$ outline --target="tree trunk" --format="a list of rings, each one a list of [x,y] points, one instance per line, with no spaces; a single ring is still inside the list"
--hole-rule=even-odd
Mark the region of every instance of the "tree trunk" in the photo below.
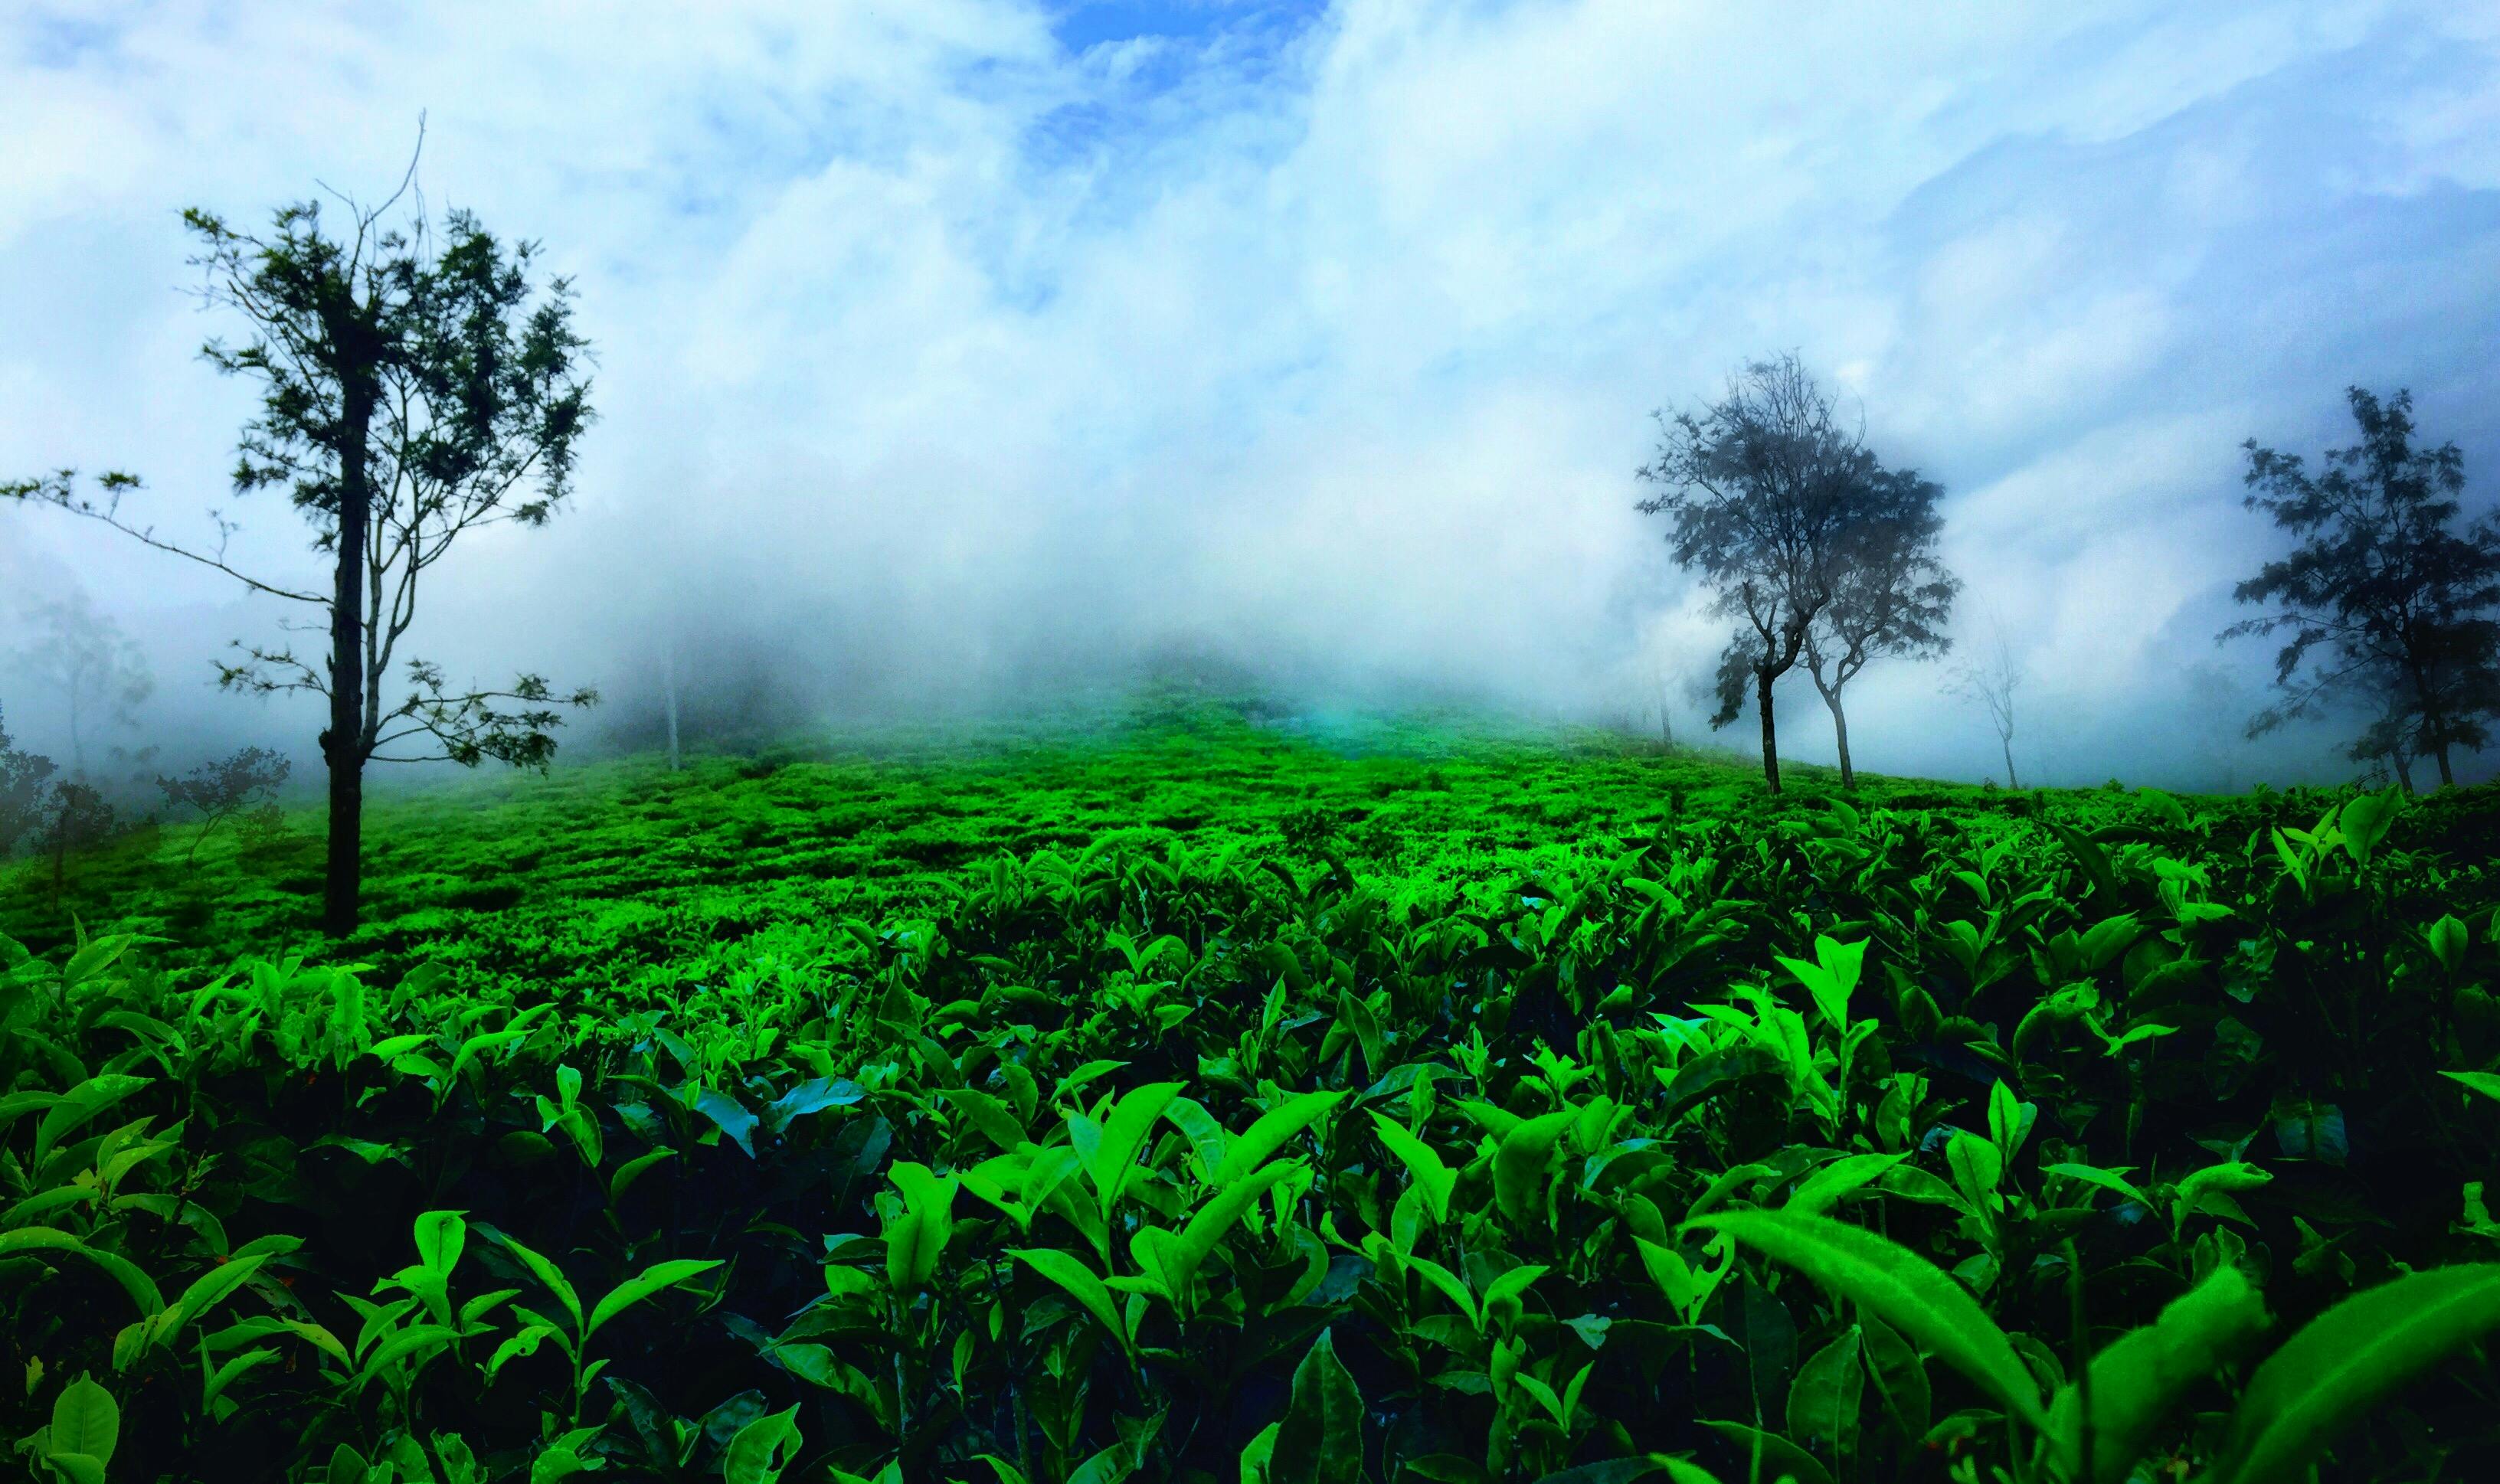
[[[2442,788],[2452,787],[2454,782],[2451,759],[2451,747],[2444,738],[2434,750]]]
[[[1833,719],[1842,789],[1848,791],[1855,791],[1856,784],[1845,714],[1839,691],[1824,689],[1822,693]]]
[[[350,389],[345,411],[345,441],[341,453],[340,507],[330,660],[330,724],[322,741],[329,776],[323,927],[333,937],[348,936],[356,926],[360,895],[361,772],[366,757],[363,718],[366,679],[363,655],[366,548],[370,516],[370,492],[366,478],[366,435],[373,405]]]
[[[2007,772],[2008,790],[2019,789],[2020,785],[2016,778],[2015,767],[2010,749],[2010,733],[2003,733],[2000,737]]]
[[[1773,676],[1766,670],[1758,670],[1758,701],[1761,723],[1763,766],[1770,793],[1777,794],[1782,791],[1780,776],[1773,703]]]
[[[2399,748],[2389,752],[2389,760],[2404,793],[2408,796],[2416,796],[2417,790],[2413,777],[2410,757]]]

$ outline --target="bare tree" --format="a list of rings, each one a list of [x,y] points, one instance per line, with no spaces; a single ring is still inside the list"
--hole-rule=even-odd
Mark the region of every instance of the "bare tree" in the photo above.
[[[1991,613],[1990,643],[1977,661],[1959,668],[1953,692],[1983,704],[2001,742],[2009,788],[2020,788],[2010,744],[2016,728],[2016,697],[2024,673],[1999,619]]]

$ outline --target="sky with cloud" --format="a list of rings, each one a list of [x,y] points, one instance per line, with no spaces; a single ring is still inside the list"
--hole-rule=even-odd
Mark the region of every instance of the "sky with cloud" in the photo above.
[[[1627,712],[1707,671],[1720,640],[1633,506],[1658,407],[1692,405],[1745,358],[1793,349],[1851,399],[1881,454],[1940,479],[1970,637],[1999,626],[2026,668],[2018,760],[2055,782],[2124,775],[2218,784],[2325,769],[2336,736],[2320,729],[2250,753],[2231,734],[2266,679],[2260,647],[2216,648],[2235,580],[2277,548],[2238,498],[2242,438],[2310,451],[2346,439],[2343,386],[2412,387],[2426,430],[2461,444],[2481,489],[2500,455],[2500,11],[2434,4],[1737,6],[1637,0],[866,4],[38,4],[0,20],[0,471],[128,467],[170,531],[231,502],[247,560],[294,575],[313,568],[284,509],[222,488],[250,393],[196,359],[201,339],[238,327],[193,302],[181,206],[247,217],[320,188],[386,194],[427,118],[420,180],[429,208],[467,207],[574,278],[601,369],[576,504],[548,531],[486,535],[446,565],[415,641],[461,675],[529,663],[640,697],[663,631],[769,653],[829,695],[889,704],[992,698],[1178,642],[1217,647],[1318,691],[1431,687],[1548,715]],[[206,657],[272,619],[217,580],[40,511],[0,511],[0,589],[85,588],[158,656],[158,706],[267,731],[301,718],[208,694]],[[1862,766],[1972,777],[1996,769],[1995,738],[1932,665],[1869,671],[1851,726]],[[1827,758],[1829,731],[1810,688],[1784,696],[1784,752]],[[1677,689],[1680,726],[1707,709]]]

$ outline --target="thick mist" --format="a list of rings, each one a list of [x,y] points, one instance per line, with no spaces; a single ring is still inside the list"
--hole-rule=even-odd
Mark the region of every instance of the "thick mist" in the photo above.
[[[1879,454],[1939,480],[1966,642],[2000,625],[2025,672],[2015,750],[2026,783],[2216,787],[2351,776],[2340,722],[2242,740],[2270,678],[2267,644],[2214,642],[2276,536],[2240,504],[2243,438],[2308,453],[2352,440],[2343,387],[2413,388],[2424,435],[2463,447],[2475,510],[2500,473],[2489,351],[2500,329],[2500,27],[2457,8],[2405,5],[2061,8],[1792,19],[1630,4],[1071,7],[939,3],[653,8],[617,21],[444,3],[409,15],[159,10],[100,22],[43,5],[0,24],[0,82],[14,100],[0,179],[0,478],[69,465],[137,471],[166,532],[202,538],[210,506],[242,520],[236,563],[308,582],[320,570],[283,499],[225,488],[250,394],[196,358],[200,340],[244,327],[195,305],[178,210],[198,203],[247,221],[327,184],[373,197],[398,179],[425,112],[424,204],[469,208],[573,277],[599,369],[576,499],[548,529],[475,534],[434,574],[407,651],[485,682],[527,668],[609,697],[566,733],[568,752],[652,744],[671,660],[690,725],[723,746],[822,722],[1024,713],[1184,663],[1312,704],[1441,702],[1654,732],[1661,698],[1678,738],[1750,750],[1752,718],[1713,735],[1701,694],[1726,633],[1633,505],[1658,409],[1694,405],[1745,358],[1793,350],[1844,394]],[[64,708],[21,663],[30,605],[82,590],[145,649],[157,681],[132,735],[175,763],[242,741],[283,747],[311,769],[318,703],[218,694],[210,665],[228,638],[274,636],[277,605],[57,511],[0,507],[0,705],[22,744],[58,748]],[[1860,768],[1960,778],[1998,774],[1997,739],[1975,705],[1949,695],[1946,665],[1878,664],[1850,694]],[[1829,720],[1801,675],[1781,693],[1783,753],[1830,759]]]

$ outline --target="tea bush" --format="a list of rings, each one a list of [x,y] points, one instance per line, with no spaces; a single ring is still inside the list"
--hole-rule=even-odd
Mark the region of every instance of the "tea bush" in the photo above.
[[[11,1376],[0,1421],[38,1478],[631,1479],[1722,1481],[2471,1479],[2500,1469],[2494,1371],[2479,1346],[2500,1322],[2500,1227],[2487,1209],[2500,1105],[2489,799],[2299,794],[2187,803],[2149,791],[1998,795],[1871,782],[1864,800],[1750,801],[1714,767],[1592,750],[1524,767],[1499,745],[1355,760],[1231,733],[1136,739],[1122,751],[605,772],[428,810],[432,834],[378,828],[398,906],[336,954],[249,952],[296,929],[282,887],[172,931],[185,884],[251,881],[252,862],[205,851],[199,878],[143,859],[91,862],[82,890],[125,894],[120,931],[46,933],[23,905],[0,942],[0,1304]],[[1543,794],[1582,822],[1559,840],[1506,806]],[[1276,826],[1352,810],[1363,831]]]

